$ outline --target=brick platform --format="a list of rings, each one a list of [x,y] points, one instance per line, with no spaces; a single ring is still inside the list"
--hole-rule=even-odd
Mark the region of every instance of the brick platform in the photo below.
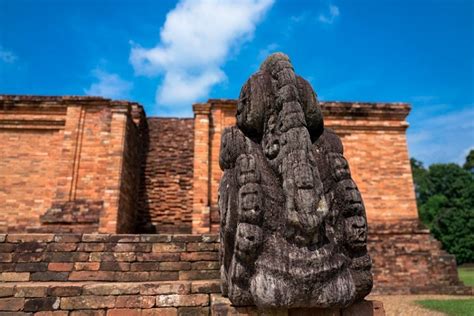
[[[203,315],[235,315],[236,310],[226,305],[225,300],[219,297],[220,288],[218,254],[218,236],[214,234],[194,235],[177,234],[155,235],[77,234],[0,234],[0,311],[25,312],[55,311],[55,315],[66,315],[66,311],[94,310],[93,315]],[[439,250],[438,246],[426,230],[408,224],[402,227],[395,226],[377,227],[375,233],[371,233],[369,240],[369,249],[374,258],[375,287],[373,293],[449,293],[472,294],[472,288],[462,286],[457,278],[453,257]],[[335,315],[354,315],[344,311],[334,311]],[[247,314],[256,316],[255,311],[250,309]],[[449,271],[445,275],[438,271]]]
[[[0,284],[0,312],[18,312],[14,315],[27,315],[31,313],[38,315],[66,315],[70,312],[74,315],[207,315],[273,315],[284,316],[288,315],[311,316],[345,316],[366,315],[381,316],[385,315],[382,302],[374,301],[365,301],[357,303],[346,309],[318,309],[268,310],[263,311],[253,307],[233,307],[228,299],[222,297],[219,293],[218,280],[212,282],[204,281],[184,281],[131,283],[101,283],[85,284],[64,282],[60,283],[32,283]]]
[[[67,315],[70,310],[72,315],[208,315],[210,308],[210,293],[219,293],[220,289],[217,235],[119,235],[97,234],[9,234],[0,236],[0,312],[17,312],[21,315],[37,312],[41,315]]]
[[[441,244],[417,220],[392,223],[369,223],[368,247],[373,263],[374,287],[372,294],[462,294],[474,294],[473,288],[464,286],[458,277],[456,262],[454,256],[441,249]]]
[[[60,235],[48,234],[10,234],[1,236],[0,251],[0,281],[7,282],[46,281],[106,281],[123,282],[156,281],[199,280],[219,279],[218,247],[218,235],[147,235],[69,234]]]
[[[240,315],[257,316],[261,315],[272,316],[384,316],[385,313],[382,302],[378,301],[366,301],[366,300],[356,303],[345,309],[330,309],[308,308],[303,308],[283,310],[259,310],[254,307],[235,307],[231,305],[230,301],[219,294],[211,294],[211,303],[210,307],[211,311],[211,315],[222,316],[229,316]]]

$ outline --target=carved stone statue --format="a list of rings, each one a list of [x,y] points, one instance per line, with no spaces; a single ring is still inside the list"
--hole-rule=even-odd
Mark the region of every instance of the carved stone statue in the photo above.
[[[261,308],[334,307],[345,307],[369,294],[372,288],[371,261],[366,248],[367,228],[365,210],[361,196],[351,176],[348,164],[343,155],[343,147],[339,138],[333,131],[324,128],[323,117],[315,94],[309,83],[295,73],[288,57],[280,52],[268,57],[257,72],[242,86],[237,109],[237,126],[226,129],[221,138],[220,165],[224,172],[219,189],[219,205],[221,221],[221,274],[223,295],[228,297],[235,306],[256,305]]]

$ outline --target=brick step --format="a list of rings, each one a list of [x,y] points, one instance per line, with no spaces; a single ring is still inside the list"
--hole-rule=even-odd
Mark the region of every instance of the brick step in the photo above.
[[[412,285],[408,290],[398,287],[383,286],[377,287],[372,290],[371,295],[404,295],[411,294],[415,295],[420,294],[451,295],[474,295],[474,288],[469,286],[461,285],[453,285],[431,286],[418,286]]]
[[[115,281],[119,282],[197,280],[216,279],[220,277],[218,255],[219,244],[217,235],[138,235],[104,234],[0,234],[0,282],[49,281]]]
[[[220,293],[220,280],[197,280],[194,281],[129,282],[16,282],[0,284],[0,312],[8,312],[31,313],[55,311],[54,315],[66,315],[70,311],[91,310],[97,312],[91,315],[105,315],[106,311],[108,315],[176,315],[180,314],[199,315],[209,313],[210,297],[211,293]]]

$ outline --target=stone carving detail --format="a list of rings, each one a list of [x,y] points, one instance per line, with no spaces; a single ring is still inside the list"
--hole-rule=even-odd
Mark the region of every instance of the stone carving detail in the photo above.
[[[366,296],[372,288],[371,263],[366,247],[367,227],[365,211],[361,196],[351,176],[340,139],[330,130],[324,128],[323,117],[314,92],[308,82],[295,74],[288,57],[280,52],[270,56],[242,87],[237,110],[237,125],[227,129],[223,132],[219,163],[224,172],[219,189],[219,206],[221,222],[221,266],[222,292],[235,305],[256,305],[263,308],[272,307],[294,308],[299,307],[344,307]]]

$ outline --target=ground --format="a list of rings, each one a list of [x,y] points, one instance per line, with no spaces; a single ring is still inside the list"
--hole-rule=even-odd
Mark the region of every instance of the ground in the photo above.
[[[449,315],[455,316],[474,315],[474,296],[461,296],[439,295],[381,295],[383,296],[370,295],[367,299],[378,300],[383,302],[387,316],[420,316],[424,315],[435,316],[442,316]],[[458,269],[460,279],[468,286],[474,287],[474,265],[465,265]]]
[[[417,301],[426,300],[446,301],[444,300],[464,300],[468,299],[472,302],[474,302],[473,296],[462,296],[440,295],[385,295],[381,296],[371,295],[367,299],[382,301],[387,316],[435,316],[456,315],[461,316],[470,314],[447,314],[428,309],[415,302]]]

